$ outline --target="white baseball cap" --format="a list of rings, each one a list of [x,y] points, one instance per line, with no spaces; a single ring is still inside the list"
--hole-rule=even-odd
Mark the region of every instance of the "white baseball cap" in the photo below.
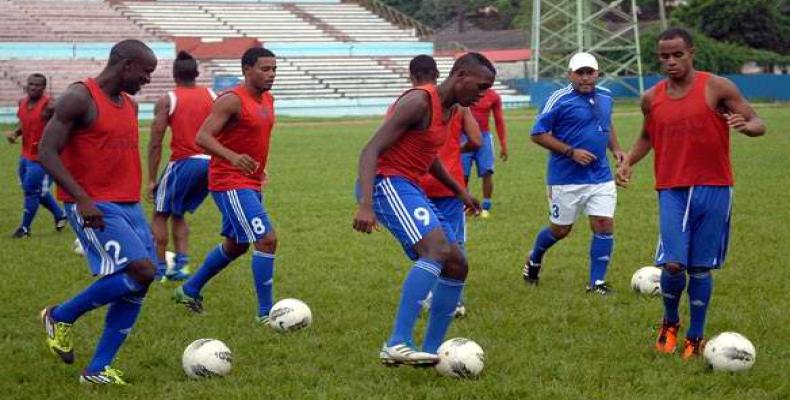
[[[569,62],[569,71],[576,71],[582,68],[591,68],[594,70],[598,70],[598,65],[597,61],[593,55],[589,53],[583,52],[579,52],[572,56]]]

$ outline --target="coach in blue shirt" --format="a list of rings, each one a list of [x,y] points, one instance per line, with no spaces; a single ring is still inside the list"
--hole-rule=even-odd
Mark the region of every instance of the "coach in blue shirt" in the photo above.
[[[537,284],[543,256],[550,247],[569,234],[581,210],[589,216],[593,233],[590,250],[590,276],[586,291],[604,295],[611,291],[604,279],[613,249],[613,219],[616,203],[616,188],[606,155],[607,146],[620,164],[625,156],[618,143],[612,124],[612,113],[613,101],[607,89],[595,86],[598,75],[598,63],[593,55],[581,52],[576,54],[570,59],[568,77],[572,84],[553,92],[541,109],[531,133],[531,140],[550,151],[547,178],[550,213],[550,225],[541,230],[523,268],[523,277],[527,283]]]

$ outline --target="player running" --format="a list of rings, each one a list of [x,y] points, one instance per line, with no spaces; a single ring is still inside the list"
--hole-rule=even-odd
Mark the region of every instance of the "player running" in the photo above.
[[[593,233],[590,245],[590,272],[586,291],[604,295],[608,294],[610,289],[605,280],[613,249],[613,219],[617,197],[615,184],[606,154],[607,147],[614,154],[617,164],[622,161],[624,154],[618,143],[612,122],[613,101],[607,89],[595,86],[598,75],[598,62],[590,53],[576,53],[570,60],[568,76],[571,84],[552,93],[537,116],[531,135],[532,141],[551,151],[548,162],[547,187],[549,202],[550,224],[540,231],[523,267],[523,278],[528,283],[537,285],[543,257],[548,249],[569,234],[580,212],[584,212],[588,216]]]
[[[477,150],[463,153],[462,158],[465,181],[468,182],[472,168],[472,161],[476,164],[478,177],[482,178],[482,185],[483,197],[481,217],[488,218],[492,206],[493,184],[493,178],[495,158],[493,138],[489,126],[489,116],[493,113],[498,138],[500,146],[500,157],[501,161],[507,161],[508,155],[506,126],[503,118],[501,97],[494,89],[489,88],[479,100],[470,107],[471,111],[479,126],[482,136],[482,144]]]
[[[361,152],[359,164],[359,207],[353,222],[354,230],[370,234],[380,220],[400,242],[408,256],[415,261],[403,284],[400,303],[391,335],[380,351],[380,361],[386,365],[429,365],[438,362],[437,351],[453,318],[453,312],[460,297],[468,270],[465,256],[453,237],[453,230],[440,219],[435,209],[418,185],[421,176],[429,172],[463,202],[466,207],[478,212],[479,206],[466,189],[449,175],[437,157],[438,152],[447,139],[449,122],[456,105],[468,106],[477,101],[483,92],[493,84],[495,71],[490,62],[478,53],[467,53],[456,61],[447,79],[438,86],[430,84],[407,90],[395,104],[392,112]],[[416,349],[412,340],[412,332],[421,307],[421,302],[433,287],[434,296],[422,351]]]
[[[83,247],[92,273],[101,277],[79,294],[63,303],[45,308],[41,314],[49,348],[66,363],[74,363],[72,326],[84,313],[108,304],[104,331],[99,341],[93,358],[81,374],[80,383],[125,384],[120,371],[111,367],[112,361],[134,325],[155,272],[155,255],[153,239],[139,203],[141,188],[141,164],[138,147],[137,106],[129,95],[137,93],[143,85],[148,84],[157,64],[155,54],[143,43],[136,40],[125,40],[113,46],[106,66],[98,76],[70,86],[57,103],[54,115],[47,126],[39,150],[39,160],[58,184],[58,197],[64,202],[69,222]]]
[[[481,146],[481,136],[478,125],[468,108],[455,105],[458,110],[454,111],[453,116],[448,125],[448,138],[438,152],[438,157],[449,174],[459,185],[466,186],[463,176],[461,153],[476,150]],[[450,188],[445,186],[430,174],[425,174],[420,178],[419,185],[424,191],[430,201],[436,208],[439,217],[452,229],[456,242],[461,249],[465,250],[466,230],[466,222],[463,202],[456,197]],[[435,60],[431,57],[426,55],[419,55],[412,59],[409,67],[412,86],[417,87],[429,84],[436,85],[439,73]],[[463,292],[454,312],[455,317],[463,317],[466,313],[466,307],[463,302]],[[431,293],[423,303],[424,307],[429,308],[432,301]],[[460,143],[464,131],[467,137],[463,145]]]
[[[148,152],[148,200],[154,202],[155,207],[151,225],[157,248],[157,275],[173,281],[188,279],[188,242],[189,228],[184,217],[187,212],[194,213],[208,194],[208,179],[209,157],[195,142],[198,130],[211,111],[215,94],[211,89],[196,84],[195,80],[199,74],[197,62],[188,52],[180,51],[173,65],[173,76],[176,88],[160,98],[155,106]],[[155,180],[159,167],[162,149],[162,142],[168,126],[171,128],[170,161],[158,182]],[[175,265],[168,272],[165,255],[168,244],[168,219],[172,219],[172,232],[175,251]]]
[[[730,153],[730,127],[749,137],[763,136],[766,130],[763,122],[730,80],[707,72],[696,71],[693,65],[695,50],[690,32],[679,28],[671,28],[658,35],[658,58],[667,77],[643,95],[641,106],[645,119],[642,133],[617,171],[618,182],[626,186],[630,180],[632,169],[652,148],[655,152],[654,159],[655,186],[658,193],[659,219],[659,238],[655,261],[656,265],[662,267],[661,281],[664,309],[663,323],[656,342],[656,349],[663,353],[674,353],[680,328],[679,303],[688,278],[690,321],[681,356],[685,361],[701,354],[704,346],[704,325],[712,290],[711,270],[720,268],[725,261],[731,220],[733,181]]]
[[[24,205],[22,223],[10,237],[19,238],[29,237],[31,232],[31,226],[40,204],[52,212],[55,222],[55,229],[60,232],[67,224],[66,214],[60,207],[50,191],[51,181],[45,170],[38,161],[38,147],[46,124],[52,115],[54,106],[49,96],[45,94],[47,81],[45,76],[39,73],[35,73],[28,76],[25,88],[26,97],[19,101],[17,115],[20,125],[13,131],[6,133],[7,139],[10,144],[14,144],[18,138],[22,136],[22,149],[18,169],[18,175],[24,194]]]
[[[256,321],[264,325],[268,323],[268,315],[273,303],[273,281],[275,254],[278,239],[262,202],[261,188],[264,182],[271,132],[275,122],[274,101],[270,91],[276,75],[276,58],[272,52],[264,48],[249,48],[243,55],[241,61],[244,83],[224,93],[218,97],[209,116],[200,128],[196,142],[212,156],[209,169],[209,190],[222,215],[221,235],[225,237],[224,241],[208,254],[199,270],[180,287],[175,290],[174,300],[199,314],[203,309],[202,288],[216,275],[237,258],[246,253],[251,243],[254,247],[251,266],[258,299],[258,309]]]

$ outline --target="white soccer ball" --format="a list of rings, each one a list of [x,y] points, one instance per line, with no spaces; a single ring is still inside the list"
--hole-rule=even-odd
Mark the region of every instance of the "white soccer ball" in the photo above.
[[[174,252],[170,251],[166,251],[165,255],[166,263],[168,270],[172,270],[174,268],[175,264],[175,258],[176,254]]]
[[[631,279],[631,288],[638,293],[652,296],[656,296],[661,294],[660,280],[661,276],[661,269],[654,266],[644,266],[646,267],[639,268],[633,275]]]
[[[78,238],[75,238],[75,239],[72,245],[72,251],[76,254],[80,256],[84,256],[85,254],[84,248],[82,247],[81,243]]]
[[[232,363],[232,355],[231,351],[222,341],[214,339],[198,339],[191,343],[185,350],[182,357],[182,367],[189,378],[196,379],[227,375],[231,371]]]
[[[708,364],[715,370],[735,372],[746,370],[752,367],[756,359],[756,350],[753,344],[744,336],[738,333],[732,332],[724,332],[717,335],[707,342],[703,354]]]
[[[483,349],[475,342],[469,339],[463,338],[454,338],[444,342],[438,349],[439,362],[436,364],[435,368],[441,375],[458,378],[473,378],[478,376],[483,371],[485,355]]]
[[[269,325],[278,332],[286,332],[299,330],[308,327],[312,321],[312,314],[310,309],[305,303],[300,300],[291,298],[286,298],[275,303],[269,314]]]

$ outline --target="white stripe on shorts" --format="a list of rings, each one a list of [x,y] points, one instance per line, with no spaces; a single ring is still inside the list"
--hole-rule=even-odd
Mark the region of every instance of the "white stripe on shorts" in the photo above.
[[[402,226],[409,236],[410,238],[415,244],[421,240],[422,236],[417,228],[415,223],[411,218],[405,206],[400,198],[391,182],[390,178],[385,178],[381,183],[385,193],[385,195],[390,205],[396,213],[396,215]]]
[[[255,237],[254,233],[252,229],[249,225],[245,215],[236,190],[232,190],[227,192],[229,201],[235,212],[237,219],[248,238],[251,243],[255,242]]]
[[[166,196],[167,184],[169,177],[172,173],[174,162],[169,162],[167,167],[165,171],[162,176],[158,185],[155,204],[156,208],[156,211],[160,212],[164,211],[164,200]]]

